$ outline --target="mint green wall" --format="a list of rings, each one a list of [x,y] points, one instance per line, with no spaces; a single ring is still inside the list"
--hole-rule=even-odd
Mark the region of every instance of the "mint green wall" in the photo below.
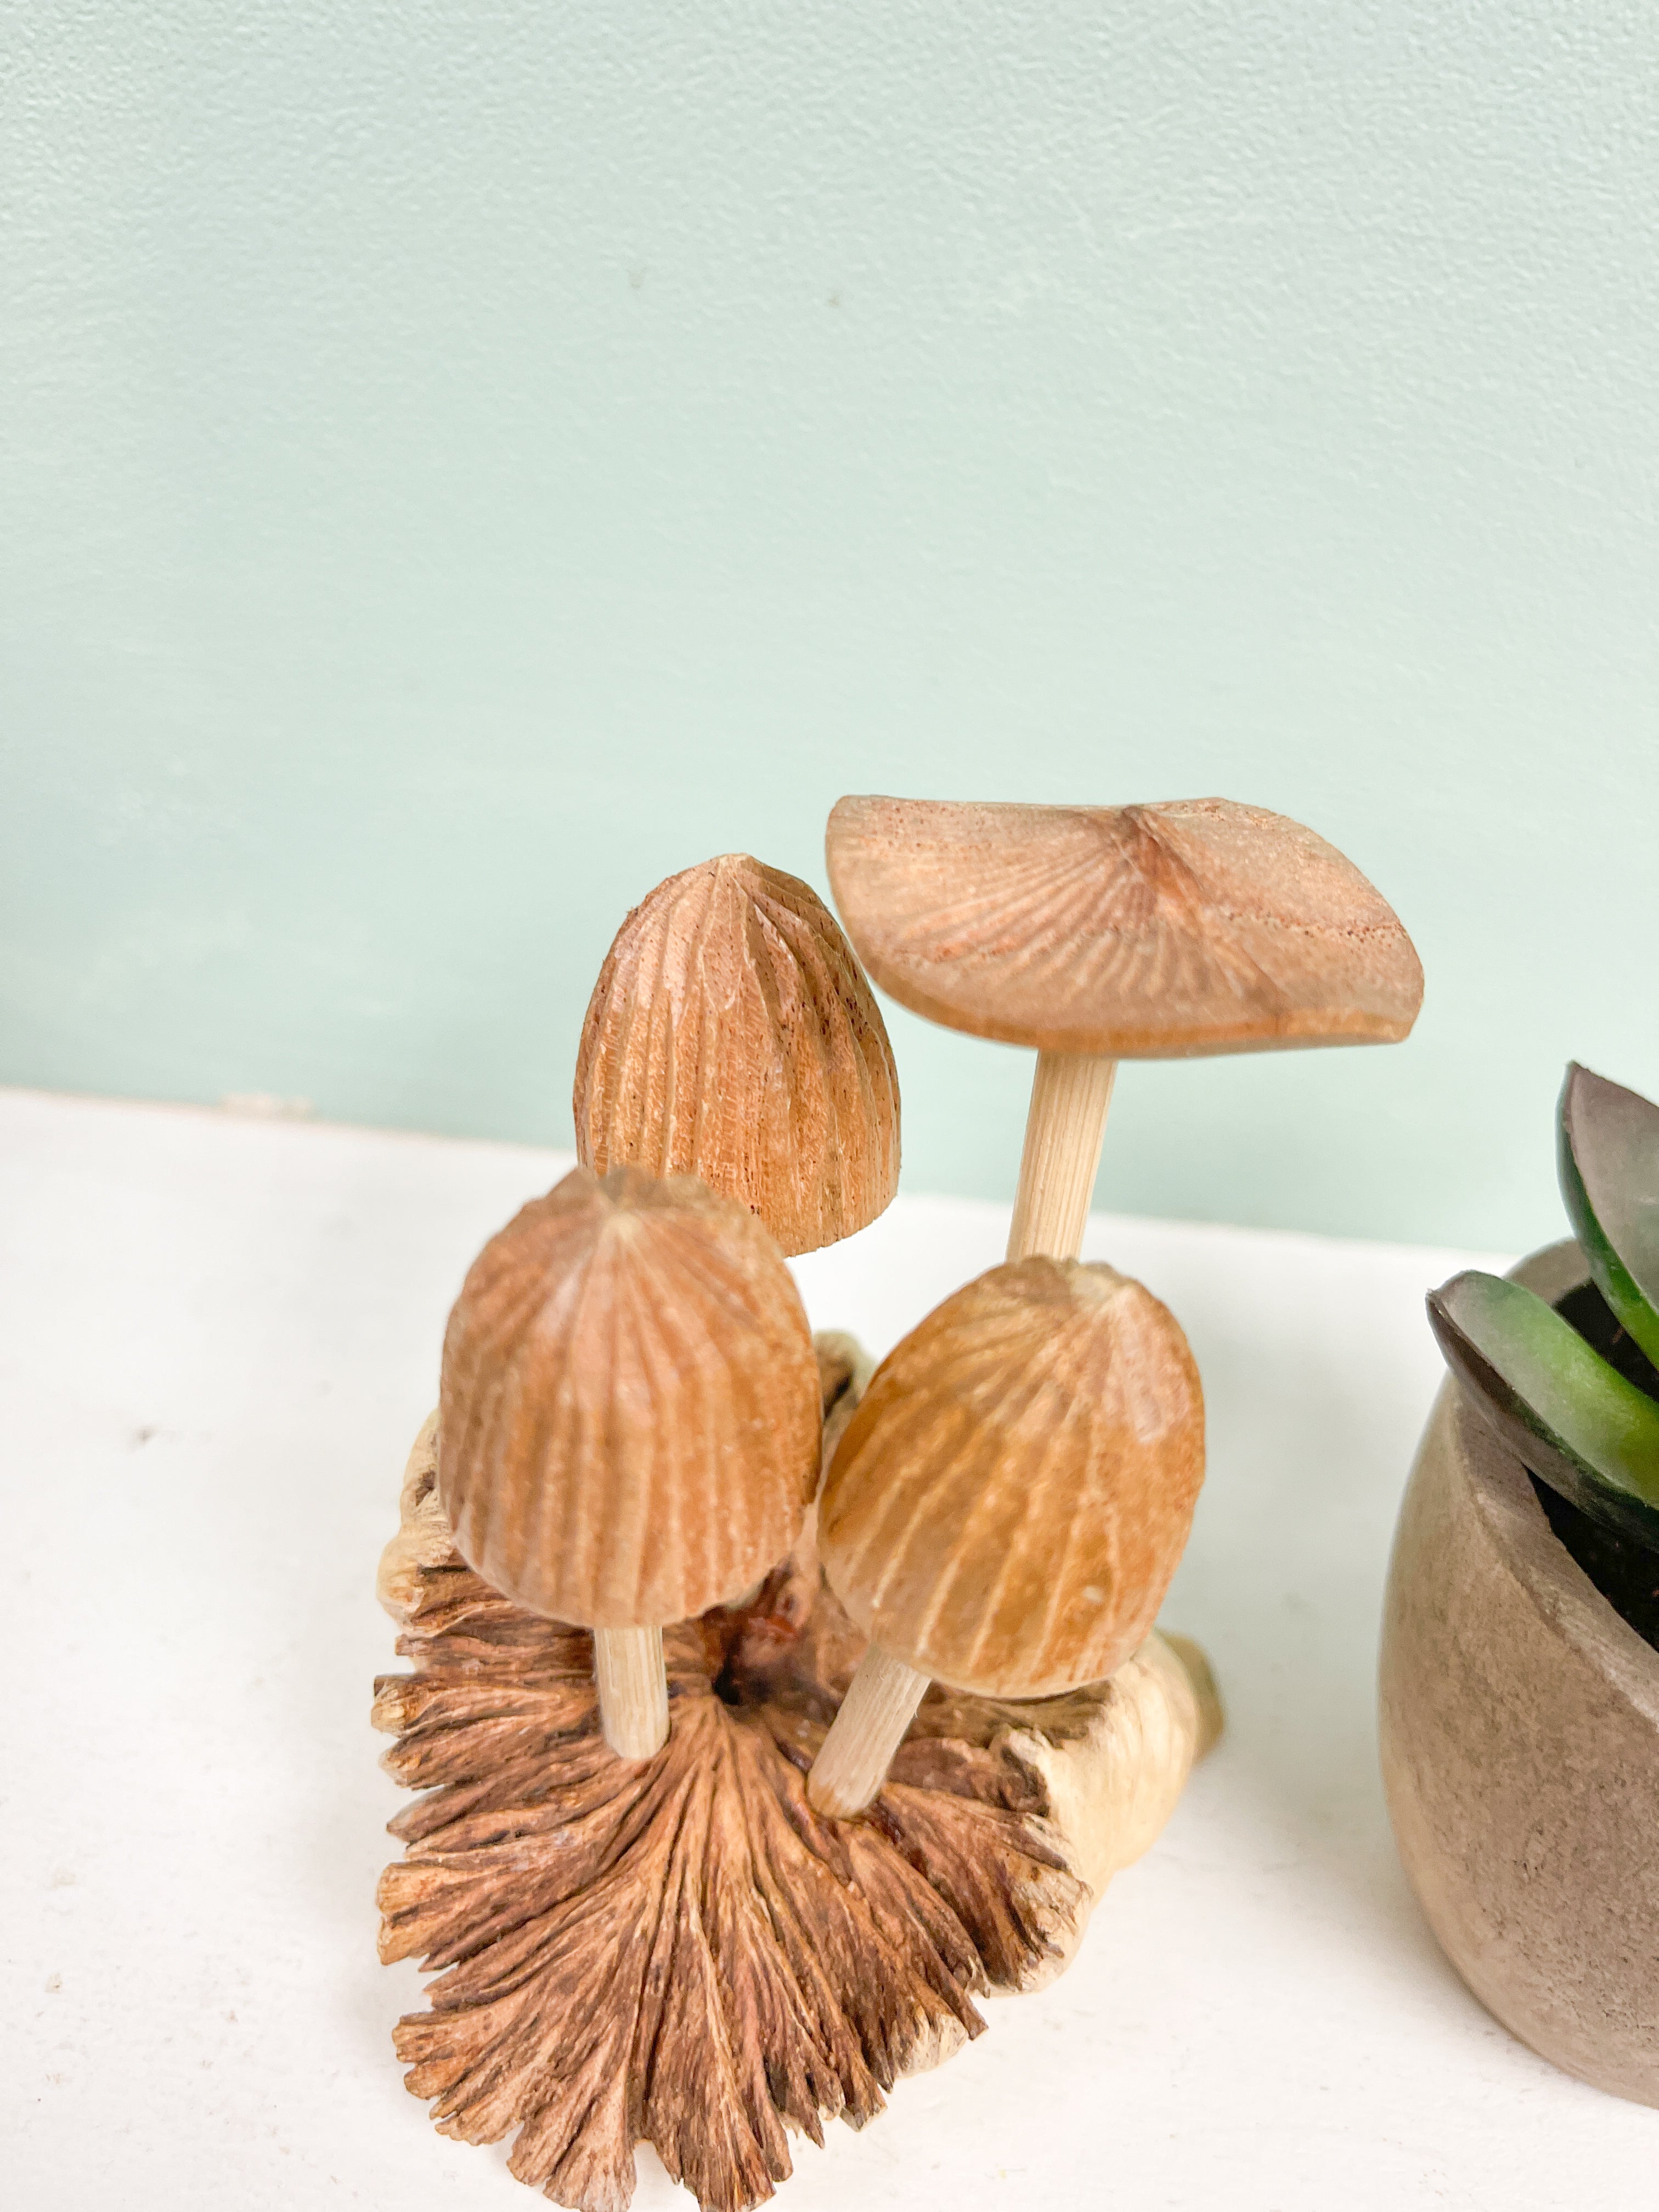
[[[0,1080],[161,1097],[302,1097],[334,1118],[567,1141],[573,1042],[596,967],[626,906],[672,868],[737,847],[822,882],[822,819],[842,790],[1109,800],[1223,793],[1307,819],[1371,872],[1414,933],[1430,980],[1420,1028],[1405,1048],[1130,1070],[1120,1084],[1098,1202],[1122,1208],[1511,1248],[1554,1231],[1549,1109],[1566,1055],[1659,1089],[1659,15],[1638,3],[945,5],[198,4],[1,6],[0,131]],[[909,1187],[1006,1194],[1017,1164],[1026,1060],[896,1017]]]

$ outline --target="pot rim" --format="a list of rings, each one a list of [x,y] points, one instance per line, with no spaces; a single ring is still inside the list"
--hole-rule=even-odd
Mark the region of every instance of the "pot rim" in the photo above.
[[[1474,1505],[1510,1574],[1558,1635],[1655,1728],[1659,1730],[1659,1654],[1618,1613],[1553,1533],[1522,1462],[1479,1415],[1455,1380],[1449,1376],[1441,1389],[1449,1443],[1465,1475]],[[1553,1302],[1589,1278],[1589,1268],[1577,1242],[1568,1239],[1530,1255],[1509,1271],[1509,1277]]]

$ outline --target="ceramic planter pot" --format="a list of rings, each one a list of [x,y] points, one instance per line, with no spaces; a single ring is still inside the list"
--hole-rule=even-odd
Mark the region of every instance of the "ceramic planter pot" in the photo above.
[[[1559,2067],[1617,2095],[1659,2106],[1659,1656],[1610,1607],[1553,1534],[1526,1473],[1447,1382],[1434,1407],[1403,1502],[1388,1582],[1380,1668],[1382,1771],[1400,1854],[1436,1937],[1473,1991],[1505,2027]],[[1553,1301],[1589,1274],[1577,1245],[1565,1243],[1534,1256],[1514,1271],[1516,1279]]]

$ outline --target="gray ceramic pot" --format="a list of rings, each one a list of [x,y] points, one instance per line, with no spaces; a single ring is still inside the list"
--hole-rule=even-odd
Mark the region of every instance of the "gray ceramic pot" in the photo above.
[[[1381,1753],[1384,1783],[1400,1853],[1436,1937],[1474,1992],[1506,2027],[1563,2069],[1618,2095],[1659,2106],[1659,1656],[1613,1612],[1553,1535],[1525,1472],[1447,1382],[1432,1413],[1402,1505],[1389,1573],[1381,1657]],[[1552,1300],[1587,1276],[1581,1254],[1570,1243],[1523,1261],[1515,1277]]]

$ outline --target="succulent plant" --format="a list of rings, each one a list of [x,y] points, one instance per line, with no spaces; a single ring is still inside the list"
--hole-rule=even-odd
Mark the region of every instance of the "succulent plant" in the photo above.
[[[1599,1350],[1576,1311],[1572,1319],[1519,1284],[1474,1270],[1460,1273],[1428,1296],[1429,1316],[1440,1346],[1473,1407],[1503,1437],[1532,1474],[1603,1527],[1659,1553],[1659,1106],[1575,1063],[1570,1063],[1559,1103],[1559,1170],[1564,1200],[1600,1303]]]

